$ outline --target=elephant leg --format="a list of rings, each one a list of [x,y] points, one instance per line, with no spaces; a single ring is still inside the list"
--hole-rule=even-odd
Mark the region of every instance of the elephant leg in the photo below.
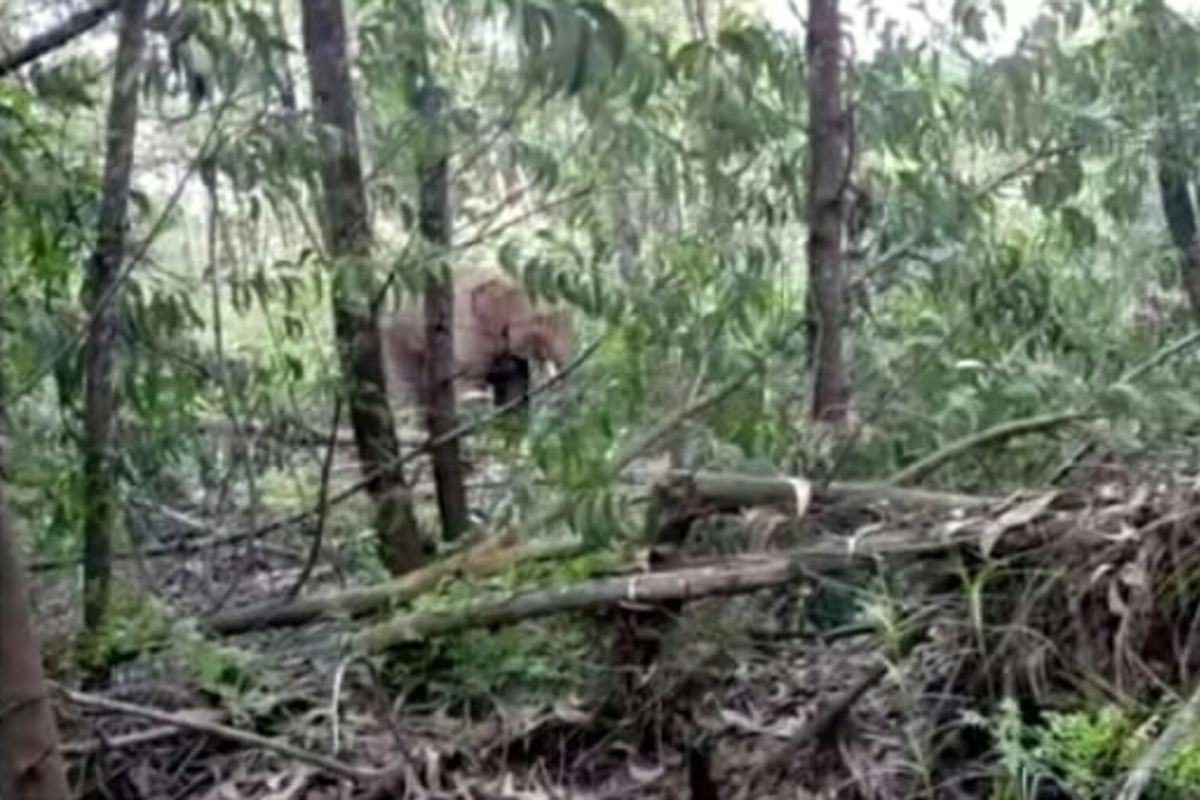
[[[487,382],[491,386],[494,406],[501,407],[515,401],[520,400],[514,410],[521,418],[527,417],[529,404],[528,395],[530,387],[530,365],[528,360],[509,353],[503,353],[492,360],[487,376]]]

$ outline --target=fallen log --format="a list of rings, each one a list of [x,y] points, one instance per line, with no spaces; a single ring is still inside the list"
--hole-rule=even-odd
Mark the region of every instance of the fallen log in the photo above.
[[[436,636],[473,628],[505,625],[552,615],[610,607],[627,602],[655,603],[692,601],[707,597],[744,594],[789,583],[816,572],[868,566],[878,558],[900,559],[947,552],[978,541],[979,526],[966,527],[945,537],[933,537],[923,531],[882,533],[857,543],[840,537],[828,537],[816,544],[774,555],[741,556],[678,569],[583,581],[574,584],[484,600],[454,609],[411,613],[367,628],[350,638],[352,650],[370,653]]]
[[[204,628],[214,634],[231,635],[263,628],[301,625],[325,619],[360,616],[403,604],[434,589],[445,579],[464,572],[479,575],[493,574],[525,559],[562,557],[577,551],[582,546],[574,540],[545,543],[522,543],[514,532],[506,532],[486,537],[468,549],[396,579],[381,584],[281,602],[273,600],[223,611],[202,621]],[[795,502],[798,479],[710,472],[672,472],[664,478],[672,486],[724,504],[734,504],[740,507]],[[881,502],[904,507],[930,507],[942,509],[972,508],[998,502],[998,498],[936,492],[867,483],[836,483],[814,490],[815,495],[828,501]],[[545,521],[553,520],[552,514],[546,514]],[[557,505],[552,513],[562,512]]]
[[[355,617],[381,610],[389,606],[402,604],[436,588],[442,581],[460,574],[485,575],[494,574],[519,561],[567,555],[581,546],[576,541],[521,543],[513,532],[505,532],[485,539],[463,551],[392,580],[372,586],[281,602],[272,600],[222,611],[203,620],[202,627],[211,633],[230,635],[263,628],[292,626],[341,617]]]
[[[804,480],[796,477],[743,475],[738,473],[670,471],[660,478],[658,485],[682,489],[696,497],[731,507],[745,507],[761,505],[795,504],[797,485]],[[815,499],[829,503],[846,502],[881,503],[900,508],[929,508],[947,510],[980,507],[1000,502],[1003,498],[895,486],[890,483],[856,482],[832,482],[826,485],[814,484],[812,490]]]

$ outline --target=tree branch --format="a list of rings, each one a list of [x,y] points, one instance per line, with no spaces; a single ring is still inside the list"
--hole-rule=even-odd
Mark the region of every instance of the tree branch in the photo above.
[[[67,44],[96,27],[120,6],[121,0],[101,0],[92,6],[81,10],[70,16],[60,24],[35,36],[11,53],[0,55],[0,78]]]

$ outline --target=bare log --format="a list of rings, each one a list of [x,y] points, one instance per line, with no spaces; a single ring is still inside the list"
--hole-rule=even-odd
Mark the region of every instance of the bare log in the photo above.
[[[520,543],[514,533],[508,532],[484,539],[466,550],[395,579],[373,586],[299,599],[289,602],[265,602],[228,610],[207,618],[203,624],[210,632],[229,635],[262,628],[294,626],[341,617],[355,617],[375,612],[392,605],[400,605],[434,589],[444,580],[459,574],[483,575],[494,574],[520,561],[565,556],[578,551],[582,545],[575,541],[544,543]]]
[[[788,559],[778,558],[736,567],[712,567],[599,579],[470,605],[460,609],[408,615],[364,630],[352,638],[354,648],[364,652],[377,652],[401,644],[471,628],[504,625],[557,614],[609,607],[625,602],[661,603],[667,601],[684,601],[719,595],[743,594],[789,582],[800,574],[798,564]]]
[[[464,572],[478,575],[493,574],[515,563],[531,559],[562,557],[578,551],[581,546],[577,541],[538,543],[521,542],[515,533],[508,531],[484,538],[466,550],[402,577],[373,586],[282,602],[270,601],[224,611],[205,620],[203,625],[212,633],[231,635],[261,628],[295,626],[338,617],[356,617],[377,612],[390,605],[401,605],[435,588],[443,579]],[[677,486],[692,486],[695,495],[738,507],[794,502],[796,486],[791,478],[749,476],[732,474],[676,472],[666,477]],[[955,509],[975,508],[999,502],[999,498],[936,492],[865,483],[837,483],[816,491],[817,496],[836,501],[885,502],[904,507]],[[558,505],[544,518],[552,521]]]
[[[792,582],[816,571],[828,571],[871,565],[879,556],[898,560],[952,551],[974,542],[980,533],[971,525],[949,536],[935,539],[922,531],[890,533],[876,536],[850,547],[843,537],[831,537],[806,547],[778,554],[727,559],[704,566],[584,581],[571,585],[482,601],[458,609],[409,614],[364,630],[351,639],[353,648],[363,652],[376,652],[404,643],[472,628],[504,625],[557,614],[609,607],[626,602],[657,603],[690,601],[713,596],[744,594]]]
[[[661,483],[684,489],[697,497],[732,507],[745,507],[763,505],[795,505],[798,478],[783,476],[760,476],[732,473],[675,471],[666,474]],[[903,508],[931,508],[949,510],[980,507],[999,502],[998,497],[926,490],[894,486],[889,483],[854,482],[833,482],[823,486],[818,484],[813,487],[814,498],[826,502],[848,502],[883,503]]]

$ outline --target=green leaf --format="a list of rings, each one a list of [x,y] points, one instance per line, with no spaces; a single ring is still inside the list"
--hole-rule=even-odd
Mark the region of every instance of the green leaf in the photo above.
[[[1097,227],[1093,219],[1074,206],[1067,206],[1060,209],[1060,218],[1073,244],[1080,248],[1087,248],[1095,246],[1098,238]]]

